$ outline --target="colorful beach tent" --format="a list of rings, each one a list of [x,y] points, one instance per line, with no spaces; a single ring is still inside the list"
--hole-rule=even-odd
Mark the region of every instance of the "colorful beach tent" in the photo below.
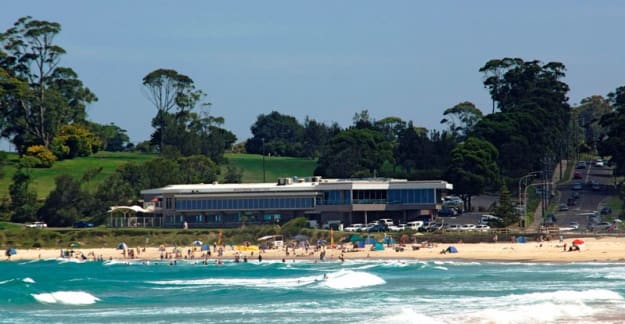
[[[203,244],[205,245],[202,245],[201,251],[208,251],[209,249],[209,245],[207,244]]]
[[[120,250],[126,250],[128,249],[128,245],[124,242],[120,242],[119,244],[118,242],[117,249]]]
[[[520,236],[516,239],[517,243],[526,243],[526,238],[524,236]]]
[[[447,251],[449,253],[458,253],[458,250],[453,246],[448,246]]]
[[[351,242],[355,242],[364,241],[363,237],[359,236],[361,235],[354,234],[350,237],[349,241]]]
[[[196,240],[192,242],[192,245],[197,246],[202,246],[203,244],[203,242],[199,240]]]
[[[584,241],[580,239],[576,239],[572,241],[572,244],[575,245],[579,246],[584,244]]]
[[[384,249],[384,244],[380,243],[375,243],[375,251],[383,251]]]
[[[376,239],[373,237],[369,237],[365,239],[365,244],[372,244],[372,245],[377,243]]]
[[[17,254],[16,249],[11,247],[12,248],[8,248],[6,251],[6,254],[9,255],[13,255]]]

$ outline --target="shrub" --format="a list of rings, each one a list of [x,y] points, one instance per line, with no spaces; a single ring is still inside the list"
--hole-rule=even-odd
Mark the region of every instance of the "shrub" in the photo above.
[[[54,163],[57,159],[55,155],[49,149],[42,145],[34,145],[27,148],[24,158],[26,159],[23,163],[30,164],[31,167],[44,168],[50,168]]]

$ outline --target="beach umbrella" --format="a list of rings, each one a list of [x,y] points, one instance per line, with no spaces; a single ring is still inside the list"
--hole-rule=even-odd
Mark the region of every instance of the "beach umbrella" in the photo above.
[[[584,241],[580,239],[576,239],[572,241],[572,244],[575,245],[580,246],[578,245],[583,245],[584,243]]]
[[[327,241],[322,239],[321,239],[317,241],[318,246],[319,245],[323,245],[327,244]]]
[[[209,245],[207,244],[203,244],[201,250],[202,251],[208,251],[209,249]]]
[[[192,245],[197,246],[202,246],[203,244],[203,242],[198,240],[196,240],[192,242]]]
[[[16,249],[11,247],[12,248],[8,248],[6,251],[6,254],[9,255],[13,255],[17,254],[17,253]]]
[[[128,245],[124,242],[119,242],[121,243],[118,243],[116,248],[119,250],[124,250],[128,249]]]

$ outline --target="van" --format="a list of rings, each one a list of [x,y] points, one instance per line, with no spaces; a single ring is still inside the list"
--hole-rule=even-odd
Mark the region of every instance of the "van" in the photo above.
[[[424,223],[423,221],[409,221],[411,222],[407,222],[405,228],[407,230],[411,230],[418,231],[422,226],[423,228]]]

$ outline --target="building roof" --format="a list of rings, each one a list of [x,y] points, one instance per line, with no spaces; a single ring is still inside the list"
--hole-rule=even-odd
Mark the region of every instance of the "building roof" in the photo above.
[[[352,189],[363,190],[413,189],[432,189],[453,190],[453,185],[442,180],[420,181],[409,181],[405,179],[372,178],[370,179],[325,179],[317,178],[313,181],[302,179],[282,178],[280,182],[271,183],[218,184],[220,183],[206,184],[182,184],[170,185],[160,188],[147,189],[141,191],[141,195],[149,195],[203,193],[226,193],[249,192],[263,193],[274,192],[302,192],[335,190],[348,190]]]

